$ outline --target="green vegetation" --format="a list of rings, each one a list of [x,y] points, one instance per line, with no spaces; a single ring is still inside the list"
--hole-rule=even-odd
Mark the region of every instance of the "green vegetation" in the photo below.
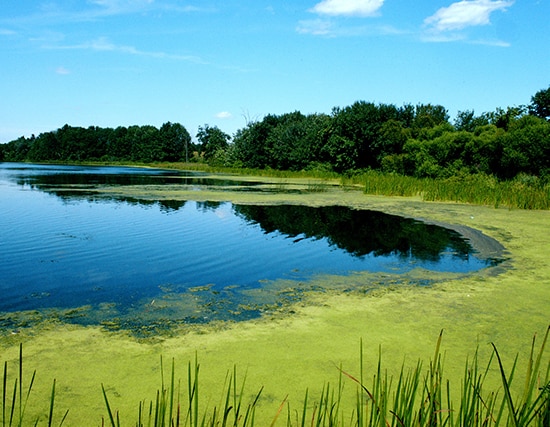
[[[343,108],[334,108],[331,114],[303,114],[298,111],[279,115],[268,114],[262,120],[249,122],[231,138],[215,126],[200,126],[196,136],[198,143],[194,145],[187,130],[180,124],[164,123],[159,130],[152,126],[119,127],[115,129],[94,127],[84,128],[67,126],[29,138],[23,137],[0,146],[0,161],[64,162],[87,161],[120,162],[198,162],[217,167],[259,170],[284,171],[361,176],[368,177],[367,191],[379,194],[408,194],[421,195],[427,200],[449,200],[547,210],[550,179],[550,88],[536,92],[528,106],[510,107],[476,115],[473,110],[460,111],[452,124],[446,110],[442,105],[425,104],[397,106],[360,101]],[[383,175],[385,181],[388,176],[396,176],[384,184],[372,183],[373,171]],[[403,177],[418,178],[417,182]]]
[[[550,328],[548,328],[538,352],[533,338],[530,355],[527,361],[523,386],[516,386],[517,357],[510,371],[506,371],[496,346],[492,344],[494,350],[485,368],[481,367],[477,351],[466,363],[458,397],[453,394],[454,389],[443,373],[444,360],[440,351],[442,332],[437,342],[434,356],[426,366],[420,361],[408,371],[403,365],[397,379],[391,377],[383,368],[380,356],[371,382],[365,382],[366,372],[361,344],[359,374],[354,375],[340,368],[337,386],[326,383],[317,399],[311,399],[306,389],[302,408],[291,408],[285,397],[270,425],[302,426],[416,426],[515,426],[548,426],[550,422],[550,360],[544,363],[544,353]],[[195,361],[188,363],[186,389],[181,391],[181,382],[175,380],[175,363],[172,359],[170,379],[165,383],[163,361],[161,357],[161,386],[153,400],[139,402],[136,426],[181,426],[255,426],[255,409],[261,404],[262,388],[251,396],[249,402],[245,402],[246,375],[239,385],[236,366],[227,374],[219,405],[209,406],[201,401],[199,374],[200,366],[195,355]],[[38,425],[40,418],[30,423],[25,418],[25,409],[28,404],[35,376],[34,372],[27,390],[23,393],[23,367],[22,346],[20,346],[19,377],[14,382],[12,400],[9,400],[7,361],[4,366],[2,409],[2,426]],[[105,386],[101,384],[107,417],[101,423],[117,427],[122,425],[118,412],[112,408]],[[502,390],[488,390],[484,385],[492,370],[501,376]],[[355,404],[346,407],[344,387],[346,381],[356,384]],[[51,427],[54,417],[55,383],[54,379],[48,414],[42,417]],[[63,425],[70,411],[66,411],[58,424]]]
[[[444,361],[440,351],[442,332],[437,342],[434,357],[425,368],[420,360],[414,368],[407,370],[403,366],[396,381],[382,367],[381,355],[371,383],[364,382],[365,370],[361,344],[359,376],[355,376],[339,368],[340,376],[336,387],[326,383],[317,399],[312,402],[306,389],[302,409],[292,409],[284,399],[270,426],[285,424],[282,414],[286,406],[286,426],[355,426],[359,427],[412,426],[515,426],[548,426],[550,421],[550,360],[544,365],[543,358],[549,328],[537,353],[533,339],[530,356],[526,366],[524,387],[514,387],[514,378],[517,374],[517,357],[509,374],[505,370],[497,347],[492,343],[494,351],[486,367],[482,368],[476,351],[471,361],[467,361],[458,397],[453,395],[451,385],[443,374]],[[255,426],[254,414],[261,397],[262,389],[257,392],[243,410],[244,380],[238,388],[236,368],[227,376],[220,405],[200,411],[199,394],[199,365],[196,359],[194,365],[189,362],[187,384],[188,402],[183,415],[180,411],[180,389],[175,387],[173,362],[170,383],[167,387],[162,376],[161,389],[157,391],[155,401],[150,402],[146,421],[144,415],[145,402],[140,403],[137,425],[162,426]],[[492,368],[496,357],[502,381],[502,390],[487,390],[483,385]],[[344,409],[344,382],[346,378],[356,384],[355,406],[349,412]],[[112,427],[120,427],[120,421],[110,408],[108,397],[102,389]]]
[[[32,424],[29,423],[25,417],[25,413],[33,387],[36,375],[36,371],[34,371],[27,386],[24,385],[23,368],[23,357],[22,344],[19,348],[18,373],[18,377],[13,382],[13,392],[9,383],[8,372],[8,363],[4,362],[2,397],[2,427],[21,427],[31,425],[38,425],[39,419],[34,420]],[[48,427],[53,426],[54,416],[55,393],[56,381],[54,379],[52,388],[48,414],[46,418]],[[59,427],[64,423],[69,411],[67,410],[64,414],[59,423]]]
[[[342,178],[344,184],[363,185],[367,194],[394,196],[419,196],[426,201],[451,201],[489,206],[528,209],[550,209],[550,184],[534,176],[519,174],[512,180],[500,181],[494,177],[482,174],[458,175],[442,179],[424,178],[417,178],[395,174],[385,174],[372,171],[368,171],[363,173]]]

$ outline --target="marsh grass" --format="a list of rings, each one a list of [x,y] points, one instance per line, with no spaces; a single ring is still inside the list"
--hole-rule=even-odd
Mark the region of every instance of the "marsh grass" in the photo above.
[[[466,362],[459,393],[444,376],[444,357],[441,351],[442,333],[438,337],[433,358],[426,363],[419,361],[409,370],[403,364],[397,377],[393,377],[383,367],[381,350],[370,380],[366,380],[368,371],[363,359],[363,343],[360,347],[358,374],[349,373],[340,366],[336,368],[339,375],[335,386],[326,382],[317,398],[312,398],[306,388],[303,404],[294,409],[285,397],[270,422],[263,422],[260,426],[315,427],[483,427],[502,426],[525,427],[550,427],[550,358],[544,353],[550,330],[549,326],[538,349],[533,338],[522,381],[518,381],[518,356],[508,371],[496,346],[492,343],[492,353],[486,365],[481,365],[477,352]],[[240,379],[236,366],[227,373],[218,404],[211,406],[208,398],[204,403],[199,377],[200,366],[196,355],[194,361],[187,363],[187,382],[176,381],[174,359],[167,378],[162,357],[160,385],[153,400],[139,402],[135,427],[230,427],[250,427],[256,425],[256,411],[260,404],[263,388],[251,395],[245,390],[246,374]],[[12,386],[8,377],[8,364],[4,365],[2,404],[2,427],[38,425],[39,419],[27,421],[25,414],[35,377],[35,371],[28,382],[24,383],[22,346],[20,346],[19,373]],[[105,386],[101,384],[107,415],[102,421],[101,426],[119,427],[123,425],[118,412],[112,408]],[[49,406],[49,413],[43,416],[49,426],[53,426],[56,383],[54,379]],[[501,387],[487,389],[486,380],[492,372],[500,378]],[[355,397],[344,394],[345,384],[355,385]],[[60,421],[60,427],[67,417],[67,410]]]
[[[367,194],[410,197],[419,196],[426,201],[451,201],[489,206],[526,209],[550,209],[550,184],[544,182],[536,177],[521,175],[510,181],[499,181],[495,177],[486,175],[472,175],[454,176],[443,179],[417,178],[394,174],[385,174],[373,171],[368,171],[342,178],[342,184],[347,185],[363,185]]]
[[[338,180],[343,187],[363,187],[367,194],[390,196],[415,197],[419,196],[426,201],[451,201],[489,206],[525,209],[550,209],[550,183],[538,177],[520,174],[512,180],[501,181],[493,176],[481,174],[467,174],[452,176],[445,178],[419,178],[397,174],[384,173],[371,170],[341,175],[334,172],[322,169],[316,169],[300,171],[280,171],[272,169],[261,169],[215,168],[200,164],[181,164],[175,166],[171,163],[171,167],[184,169],[190,165],[196,170],[280,178],[309,178],[327,181],[333,181]],[[170,167],[170,164],[159,164],[158,167]]]
[[[200,391],[199,374],[200,366],[196,357],[194,363],[189,362],[187,372],[187,400],[181,400],[182,392],[179,380],[176,386],[174,360],[172,360],[171,370],[169,383],[165,383],[163,362],[161,357],[161,388],[157,391],[155,400],[139,402],[136,427],[170,427],[174,426],[205,427],[254,426],[255,411],[262,392],[262,387],[248,404],[244,403],[246,375],[239,386],[237,368],[227,374],[219,405],[209,408],[203,405]],[[108,416],[107,425],[114,427],[120,427],[121,423],[118,411],[113,412],[103,383],[101,386]],[[105,425],[104,418],[101,425]],[[184,409],[181,408],[184,401]]]
[[[34,371],[28,383],[25,386],[23,363],[23,350],[21,344],[19,348],[18,371],[18,376],[13,380],[13,387],[11,386],[7,361],[4,364],[2,387],[2,402],[1,406],[2,414],[2,427],[21,427],[29,425],[37,426],[39,422],[40,416],[31,422],[25,415],[36,376],[36,371]],[[45,415],[48,427],[53,425],[54,418],[55,392],[56,382],[54,378],[49,405],[49,413]],[[62,417],[58,425],[62,426],[69,412],[68,409]]]

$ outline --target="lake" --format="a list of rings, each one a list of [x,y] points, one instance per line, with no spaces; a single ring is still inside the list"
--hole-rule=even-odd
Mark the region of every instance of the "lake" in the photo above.
[[[291,205],[240,205],[227,202],[209,202],[172,200],[154,201],[110,195],[95,191],[98,186],[177,185],[198,191],[207,187],[229,188],[233,191],[262,191],[260,182],[231,180],[198,173],[124,167],[65,166],[0,163],[0,314],[0,326],[15,328],[22,320],[18,313],[36,316],[57,316],[66,321],[88,324],[100,323],[114,328],[218,320],[241,320],[259,316],[268,307],[280,305],[284,299],[296,300],[311,278],[321,274],[343,276],[362,271],[406,274],[416,268],[439,272],[470,273],[494,264],[474,252],[469,242],[456,232],[442,227],[379,212],[335,206],[317,208]],[[266,291],[268,285],[279,280],[288,281],[284,291]]]

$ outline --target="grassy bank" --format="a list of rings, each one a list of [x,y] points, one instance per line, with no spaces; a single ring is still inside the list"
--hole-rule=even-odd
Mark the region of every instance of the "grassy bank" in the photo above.
[[[365,195],[362,191],[351,191],[336,187],[326,192],[263,194],[209,191],[203,194],[189,191],[153,192],[148,188],[131,190],[140,197],[192,200],[198,196],[208,200],[227,200],[237,203],[294,203],[315,206],[336,204],[475,228],[502,243],[506,247],[508,260],[498,274],[491,269],[452,279],[441,276],[432,287],[421,288],[399,284],[399,278],[391,275],[353,275],[345,278],[319,277],[314,280],[322,289],[323,281],[345,280],[347,287],[356,287],[358,291],[346,293],[313,292],[284,315],[270,315],[250,322],[208,325],[173,336],[139,340],[122,332],[114,333],[97,328],[46,322],[40,328],[18,330],[4,336],[0,344],[2,359],[8,361],[9,373],[17,372],[20,342],[24,345],[26,365],[37,371],[32,397],[37,406],[28,405],[26,411],[28,421],[39,415],[42,424],[47,423],[53,378],[56,382],[54,425],[58,424],[65,410],[70,409],[64,425],[101,425],[101,417],[109,421],[101,388],[102,383],[113,413],[118,410],[122,425],[135,425],[140,402],[156,402],[155,394],[161,375],[159,359],[174,360],[174,380],[182,379],[182,403],[186,398],[188,361],[200,360],[200,415],[215,407],[223,411],[228,389],[223,383],[236,365],[239,373],[246,372],[246,387],[241,394],[241,373],[236,386],[244,413],[263,387],[254,409],[255,426],[269,426],[285,401],[274,426],[287,426],[289,408],[292,422],[301,424],[304,407],[308,420],[312,413],[339,403],[338,414],[346,417],[345,426],[356,407],[358,384],[341,372],[364,379],[364,385],[373,394],[375,376],[381,380],[393,377],[393,387],[398,386],[401,370],[415,378],[418,359],[424,362],[420,371],[420,385],[430,373],[430,360],[434,361],[434,344],[442,328],[445,333],[439,351],[452,396],[461,396],[461,386],[466,377],[465,360],[477,357],[479,374],[483,374],[491,358],[494,342],[500,354],[506,378],[510,378],[516,355],[518,359],[512,387],[514,405],[521,397],[531,353],[532,335],[538,333],[537,352],[548,325],[548,302],[550,298],[550,267],[546,256],[550,251],[550,212],[543,210],[516,210],[455,203],[425,202],[418,197],[386,197]],[[498,362],[494,357],[483,383],[483,391],[498,390],[501,405],[504,391]],[[170,390],[171,367],[165,371],[165,389]],[[366,292],[360,290],[371,284],[377,284],[377,290]],[[548,353],[544,353],[539,365],[548,366]],[[446,382],[441,382],[443,395],[446,400]],[[14,384],[10,382],[8,395],[12,396]],[[362,357],[358,358],[358,349],[362,340]],[[364,404],[370,398],[363,389]],[[303,404],[306,388],[309,400]],[[382,376],[377,373],[380,359]],[[409,274],[422,276],[422,270]],[[344,389],[339,399],[340,383]]]

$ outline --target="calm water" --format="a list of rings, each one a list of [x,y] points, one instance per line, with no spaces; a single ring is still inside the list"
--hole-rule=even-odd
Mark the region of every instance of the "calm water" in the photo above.
[[[117,315],[133,310],[149,301],[198,289],[208,289],[209,305],[219,294],[229,301],[244,290],[262,287],[266,280],[283,279],[306,280],[316,273],[344,274],[360,270],[403,272],[419,267],[437,271],[468,272],[487,267],[488,261],[477,258],[466,241],[457,234],[443,228],[376,212],[352,210],[344,207],[254,206],[214,202],[177,201],[159,202],[107,198],[62,190],[74,186],[93,188],[97,185],[114,185],[177,184],[194,186],[198,192],[203,185],[241,185],[249,191],[256,183],[238,183],[206,178],[198,174],[116,167],[86,167],[44,166],[0,163],[0,313],[48,308],[67,309],[88,305],[116,307]],[[234,300],[229,306],[235,308],[240,302]],[[257,315],[258,310],[252,310],[250,315]]]

